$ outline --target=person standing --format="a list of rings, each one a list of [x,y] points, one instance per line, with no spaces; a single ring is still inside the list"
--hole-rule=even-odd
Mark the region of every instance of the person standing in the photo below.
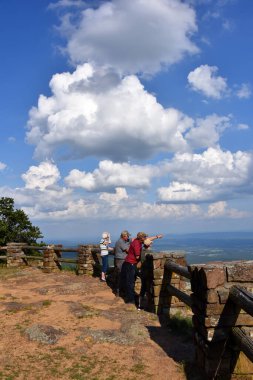
[[[130,244],[130,233],[126,230],[125,230],[121,232],[120,238],[116,242],[114,251],[115,257],[114,263],[115,265],[115,289],[116,295],[120,295],[123,289],[121,278],[121,272],[122,266],[127,255]]]
[[[106,282],[106,275],[108,268],[108,255],[110,250],[113,250],[113,248],[109,247],[110,242],[111,244],[110,234],[107,232],[103,232],[102,237],[100,241],[100,251],[102,260],[102,264],[101,281]]]
[[[137,237],[130,244],[129,248],[128,253],[122,266],[122,278],[124,278],[126,294],[126,303],[136,304],[135,301],[135,282],[137,275],[137,265],[141,260],[142,248],[146,239],[148,238],[150,242],[163,236],[162,235],[158,235],[150,237],[144,232],[138,232]]]

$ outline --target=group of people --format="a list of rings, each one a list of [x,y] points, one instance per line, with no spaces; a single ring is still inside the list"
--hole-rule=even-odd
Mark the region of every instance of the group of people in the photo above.
[[[160,234],[153,236],[149,236],[144,232],[138,232],[135,238],[130,238],[131,234],[126,230],[121,232],[120,238],[117,241],[114,248],[110,247],[111,241],[109,232],[103,232],[100,244],[102,263],[101,281],[106,281],[106,275],[108,268],[108,257],[109,251],[114,251],[114,257],[116,277],[115,281],[116,283],[116,287],[115,291],[117,295],[124,296],[126,303],[136,304],[135,289],[135,281],[140,267],[143,260],[142,253],[143,255],[143,248],[149,249],[155,239],[159,239],[164,236]],[[146,290],[144,281],[142,281],[142,285],[139,299],[140,298],[144,297]]]

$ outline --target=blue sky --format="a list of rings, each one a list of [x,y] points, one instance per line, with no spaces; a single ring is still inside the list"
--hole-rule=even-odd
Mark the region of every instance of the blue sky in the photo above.
[[[252,48],[251,43],[253,2],[249,0],[137,0],[88,1],[78,0],[23,0],[1,0],[0,4],[1,92],[0,115],[1,134],[0,181],[0,196],[14,197],[16,207],[24,209],[34,223],[40,227],[46,239],[94,237],[106,228],[115,236],[125,227],[134,233],[142,229],[150,233],[177,233],[219,231],[252,231],[252,194],[253,142],[252,107]]]

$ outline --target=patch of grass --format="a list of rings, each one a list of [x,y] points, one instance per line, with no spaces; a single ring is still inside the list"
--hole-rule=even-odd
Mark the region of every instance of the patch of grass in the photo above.
[[[80,315],[78,315],[78,318],[90,318],[94,317],[99,316],[100,312],[99,310],[91,306],[90,306],[83,304],[82,303],[82,307],[83,309]]]
[[[16,330],[23,331],[24,329],[24,327],[22,325],[18,324],[16,324],[15,327]]]
[[[146,366],[142,363],[138,363],[136,364],[131,368],[131,372],[133,372],[137,374],[142,374],[145,370]]]
[[[69,378],[75,380],[82,380],[86,377],[83,376],[90,374],[91,371],[95,368],[96,364],[94,361],[95,360],[90,359],[87,363],[79,364],[81,363],[76,363],[71,366],[72,367],[67,368],[66,372],[69,374]]]
[[[14,380],[19,377],[19,372],[15,366],[15,368],[9,365],[6,365],[3,370],[3,371],[0,372],[0,379],[3,380]]]
[[[66,359],[70,359],[71,357],[71,355],[65,347],[63,347],[59,346],[59,347],[52,348],[51,351],[51,352],[55,352],[58,353],[59,359],[66,358]]]
[[[53,301],[49,300],[44,300],[42,303],[43,306],[46,307],[50,306],[51,305]]]
[[[69,264],[63,263],[61,267],[62,271],[72,272],[76,273],[77,269],[76,265],[72,264]]]
[[[0,280],[12,277],[14,277],[21,272],[21,269],[19,268],[14,268],[0,267]]]
[[[193,329],[192,323],[192,319],[189,317],[185,317],[180,314],[181,313],[176,313],[174,316],[170,317],[168,324],[168,327],[174,332],[178,334],[183,335],[187,337],[191,337],[192,335],[192,327]]]
[[[6,260],[4,259],[0,259],[0,268],[6,268],[7,264]]]

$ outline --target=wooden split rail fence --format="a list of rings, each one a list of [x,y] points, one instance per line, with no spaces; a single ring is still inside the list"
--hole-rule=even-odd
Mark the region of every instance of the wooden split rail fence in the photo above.
[[[10,243],[3,247],[0,247],[0,251],[5,251],[7,255],[1,255],[0,260],[7,262],[7,267],[27,266],[32,261],[42,261],[42,268],[44,272],[48,273],[56,271],[62,268],[62,263],[67,264],[75,264],[77,273],[82,274],[94,273],[94,268],[100,265],[99,257],[96,255],[99,251],[99,245],[81,245],[77,247],[63,247],[62,245],[30,246],[24,243]],[[62,257],[64,253],[76,253],[76,258]],[[27,253],[33,251],[33,254]]]
[[[200,353],[198,363],[202,362],[202,367],[206,374],[206,379],[253,379],[253,364],[246,363],[244,370],[241,363],[237,365],[236,361],[239,357],[238,351],[243,352],[251,363],[253,362],[253,339],[251,338],[253,334],[253,294],[245,288],[239,285],[235,285],[231,283],[231,287],[225,288],[225,292],[219,286],[215,289],[215,286],[220,282],[216,278],[216,285],[215,283],[208,289],[206,281],[203,283],[199,282],[198,286],[203,287],[202,292],[206,290],[206,308],[201,310],[196,310],[196,295],[193,291],[191,296],[171,285],[166,286],[169,294],[176,297],[182,302],[191,307],[194,315],[193,319],[203,320],[203,317],[211,319],[208,313],[208,309],[215,304],[215,290],[221,294],[227,293],[223,303],[215,306],[220,311],[220,315],[213,316],[217,322],[213,330],[212,338],[216,338],[215,328],[220,331],[217,335],[218,339],[212,340],[208,334],[204,334],[206,339],[196,339],[195,344],[200,345],[197,349],[197,355]],[[164,266],[167,271],[175,273],[192,281],[193,273],[197,269],[193,267],[186,267],[179,265],[169,259]],[[199,323],[194,323],[194,331],[197,336],[204,332]],[[223,313],[226,308],[228,304],[229,314]],[[220,271],[220,267],[216,266],[211,269]],[[213,350],[217,350],[217,358],[215,361],[215,356]],[[196,288],[196,284],[192,284],[192,289]],[[248,278],[249,283],[253,278]],[[208,303],[208,297],[212,303]],[[228,320],[230,320],[231,325],[229,326]],[[227,264],[231,267],[231,262]],[[208,264],[206,274],[208,274]],[[230,310],[233,310],[234,316]],[[202,278],[204,273],[202,270]],[[244,322],[246,326],[242,326]],[[226,286],[228,284],[221,284]],[[213,326],[208,327],[213,328]]]

